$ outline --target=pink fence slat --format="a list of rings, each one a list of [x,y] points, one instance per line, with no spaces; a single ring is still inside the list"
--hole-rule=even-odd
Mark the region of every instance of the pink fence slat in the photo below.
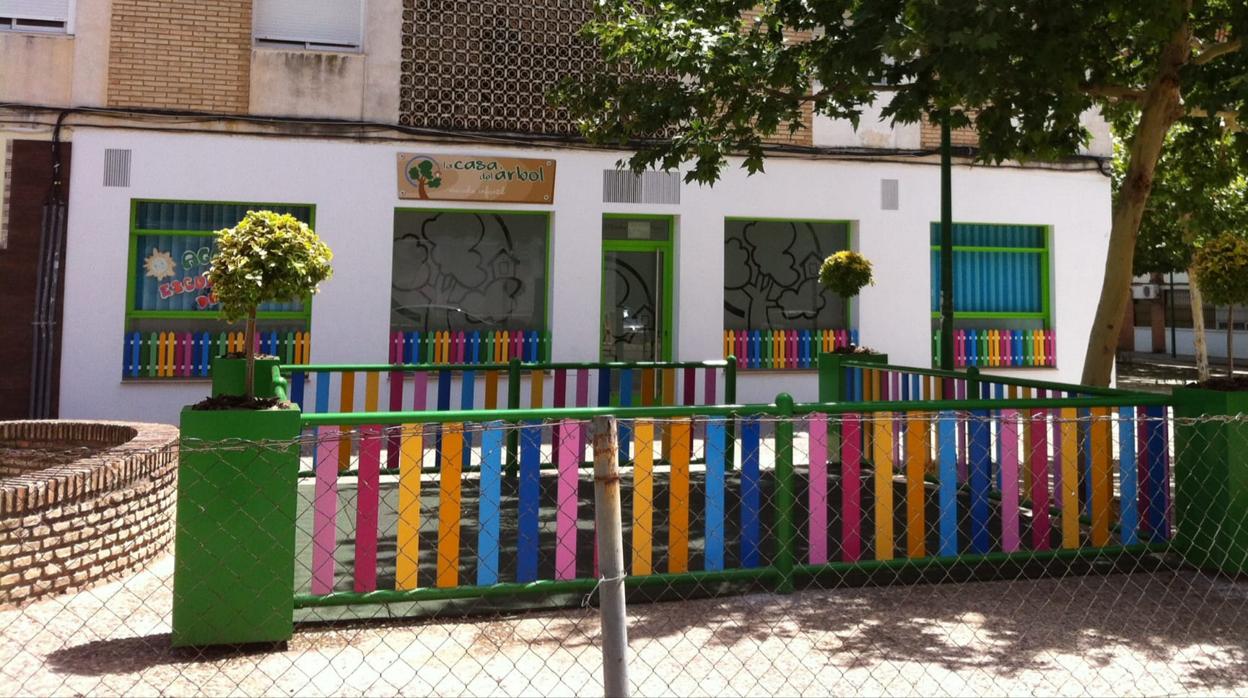
[[[579,459],[575,449],[579,446],[581,425],[573,420],[563,420],[555,429],[558,474],[556,532],[556,579],[565,580],[575,579],[577,539],[578,475]]]
[[[845,414],[842,421],[842,441],[841,445],[842,479],[842,562],[857,562],[861,555],[861,512],[860,483],[861,447],[862,429],[860,416],[856,414]]]
[[[827,416],[822,414],[813,414],[808,418],[809,438],[809,473],[810,481],[808,490],[809,526],[808,536],[809,544],[809,564],[823,564],[828,561],[827,544]]]
[[[717,378],[716,373],[717,369],[713,367],[703,368],[704,376],[704,405],[713,405],[717,404]]]
[[[1033,410],[1030,415],[1031,425],[1031,440],[1030,447],[1032,477],[1030,498],[1033,516],[1032,527],[1032,547],[1036,550],[1050,550],[1050,529],[1049,506],[1047,421],[1045,410]]]
[[[696,373],[697,369],[694,367],[685,367],[683,375],[683,387],[682,404],[686,406],[691,406],[696,404]]]
[[[413,396],[412,407],[413,411],[425,411],[427,408],[428,374],[426,371],[416,371],[413,377]]]
[[[1017,410],[1002,410],[1000,426],[1001,460],[1001,491],[1002,551],[1007,552],[1016,552],[1019,548],[1019,495],[1018,422],[1019,414]]]
[[[312,558],[311,593],[319,595],[332,593],[335,568],[334,552],[337,535],[336,525],[337,503],[338,448],[339,444],[338,427],[319,426],[315,454],[315,486],[313,504]]]
[[[356,540],[354,560],[354,591],[359,592],[376,591],[377,567],[378,518],[380,477],[381,426],[369,425],[360,428],[361,438],[359,449],[356,530]]]

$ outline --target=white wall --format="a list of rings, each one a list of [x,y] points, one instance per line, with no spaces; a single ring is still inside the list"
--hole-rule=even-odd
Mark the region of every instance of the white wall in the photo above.
[[[1226,346],[1226,329],[1206,328],[1206,343],[1209,357],[1216,359],[1225,359],[1227,355]],[[1176,328],[1174,333],[1178,356],[1193,357],[1195,353],[1194,331],[1189,328]],[[1150,327],[1134,327],[1134,349],[1138,352],[1152,352],[1152,331]],[[1248,356],[1248,332],[1236,330],[1233,337],[1233,350],[1237,363]],[[1168,326],[1165,331],[1165,353],[1157,355],[1168,357],[1171,350],[1171,333]]]
[[[722,330],[723,219],[726,215],[856,220],[860,249],[876,263],[877,283],[861,295],[859,326],[864,343],[890,353],[895,363],[930,365],[929,266],[928,228],[939,212],[938,168],[914,164],[771,159],[766,174],[749,178],[734,168],[714,187],[684,187],[681,205],[601,204],[602,169],[612,168],[620,153],[456,145],[378,144],[84,129],[75,136],[67,253],[61,398],[62,416],[175,421],[178,408],[205,395],[205,383],[121,383],[130,199],[153,198],[316,203],[318,230],[335,252],[335,276],[313,303],[313,359],[318,362],[385,362],[387,358],[393,209],[418,203],[396,199],[394,153],[412,150],[553,158],[557,160],[555,206],[467,203],[463,208],[552,210],[551,320],[554,360],[596,360],[598,349],[601,215],[605,212],[659,213],[677,216],[676,359],[720,358]],[[1109,181],[1096,173],[961,167],[954,173],[954,213],[957,220],[1053,225],[1054,314],[1059,368],[1024,371],[1048,379],[1076,381],[1095,307],[1110,224]],[[745,373],[740,380],[739,400],[768,402],[782,389],[802,401],[816,398],[815,373]],[[131,148],[133,169],[130,188],[101,187],[104,148]],[[900,179],[901,210],[880,211],[880,178]]]

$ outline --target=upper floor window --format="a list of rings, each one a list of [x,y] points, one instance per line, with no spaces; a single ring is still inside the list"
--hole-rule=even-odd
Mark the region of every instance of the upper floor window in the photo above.
[[[363,24],[364,0],[254,0],[254,38],[259,45],[330,50],[357,51],[363,47]]]
[[[72,33],[72,12],[73,0],[0,0],[0,30],[45,33]]]

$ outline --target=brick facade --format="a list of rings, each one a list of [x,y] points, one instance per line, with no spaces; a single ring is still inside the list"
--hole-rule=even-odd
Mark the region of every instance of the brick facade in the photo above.
[[[38,452],[45,443],[63,452],[65,444],[82,445],[83,457],[71,460],[55,455],[60,464],[0,480],[0,606],[31,601],[36,598],[80,590],[138,569],[167,548],[174,534],[178,429],[165,425],[61,421],[29,422],[0,422],[0,443],[11,455],[23,449]],[[22,469],[10,463],[9,473]]]
[[[941,141],[941,129],[939,124],[925,119],[920,123],[920,147],[927,149],[939,149]],[[972,127],[954,129],[951,133],[951,143],[953,147],[968,147],[975,148],[979,146],[978,132]]]
[[[141,107],[228,113],[247,113],[249,102],[251,49],[252,45],[252,0],[113,0],[109,58],[108,105],[118,107]]]

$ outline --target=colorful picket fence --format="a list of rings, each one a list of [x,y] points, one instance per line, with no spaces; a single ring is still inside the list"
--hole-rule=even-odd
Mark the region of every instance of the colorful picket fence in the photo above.
[[[633,502],[623,527],[630,577],[770,569],[776,579],[869,560],[892,561],[1101,549],[1167,541],[1170,536],[1169,424],[1164,404],[1027,408],[1017,401],[1005,408],[890,412],[857,405],[851,413],[827,414],[828,406],[797,406],[794,415],[759,414],[633,420],[629,435],[635,456],[624,464],[625,494]],[[315,453],[314,518],[306,567],[310,570],[308,605],[319,595],[374,593],[381,579],[394,579],[394,591],[585,579],[597,576],[591,526],[581,526],[592,497],[592,470],[583,466],[586,422],[572,417],[517,424],[498,422],[441,424],[436,440],[434,426],[413,423],[360,426],[357,481],[344,485],[339,466],[341,434],[315,416],[304,420],[322,430]],[[341,537],[336,526],[343,486],[356,487],[355,539]],[[397,480],[382,480],[382,454],[390,438],[398,440]],[[503,461],[504,443],[517,432],[521,446],[520,466],[513,475]],[[479,445],[481,470],[475,479],[461,469],[471,435]],[[673,434],[666,468],[656,468],[656,435],[661,428]],[[437,464],[437,496],[421,497],[422,473]],[[395,512],[394,541],[381,541],[380,512]],[[420,530],[438,531],[432,546],[421,547]],[[697,421],[706,425],[700,445],[693,426]]]
[[[1053,330],[1013,330],[980,329],[976,330],[954,330],[954,359],[957,367],[1051,367],[1056,365],[1055,335]],[[941,350],[941,335],[936,331],[933,340],[933,357],[939,357]]]
[[[389,356],[391,363],[423,364],[454,364],[458,365],[475,364],[504,363],[516,357],[527,363],[549,361],[551,341],[551,333],[533,330],[501,330],[487,332],[441,331],[433,332],[391,331]]]
[[[819,354],[859,343],[857,330],[832,329],[818,330],[726,330],[723,335],[724,358],[735,356],[741,369],[812,369],[816,367]]]
[[[152,332],[130,331],[125,336],[123,379],[158,378],[207,378],[210,374],[212,358],[230,352],[243,351],[245,332],[176,332],[172,331]],[[310,359],[310,332],[295,330],[271,330],[256,332],[255,343],[257,352],[278,356],[288,364],[307,364]]]

